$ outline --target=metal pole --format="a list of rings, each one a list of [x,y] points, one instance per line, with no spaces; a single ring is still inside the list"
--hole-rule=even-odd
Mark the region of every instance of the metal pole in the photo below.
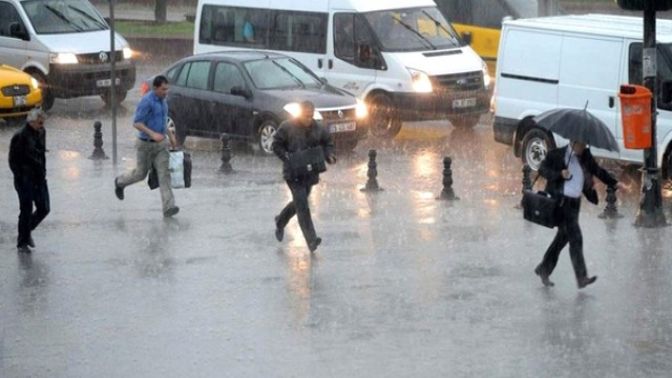
[[[117,125],[116,120],[117,116],[116,93],[116,59],[115,34],[114,0],[109,0],[110,12],[110,38],[111,70],[110,103],[112,114],[112,131],[113,159],[113,163],[116,167],[117,163]]]
[[[651,109],[652,114],[651,135],[652,139],[651,148],[644,150],[644,156],[645,166],[643,170],[642,185],[642,197],[635,225],[646,227],[660,227],[666,225],[662,204],[661,174],[657,162],[657,139],[656,135],[657,101],[656,81],[657,73],[656,30],[656,18],[655,1],[645,1],[644,10],[644,23],[643,68],[643,83],[653,94]]]

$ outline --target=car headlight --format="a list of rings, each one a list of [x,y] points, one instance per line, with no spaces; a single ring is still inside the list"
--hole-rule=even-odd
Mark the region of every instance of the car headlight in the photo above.
[[[77,64],[78,60],[77,56],[73,53],[58,53],[56,54],[51,54],[50,57],[50,63],[55,64],[65,65],[70,64]]]
[[[410,68],[407,68],[411,75],[412,81],[412,86],[414,91],[420,93],[431,93],[433,90],[432,82],[427,74],[421,71]]]
[[[491,78],[489,74],[489,72],[487,64],[484,62],[482,62],[482,69],[484,85],[486,89],[489,88],[489,87],[491,83]]]
[[[286,112],[290,114],[291,118],[297,118],[301,115],[302,111],[301,105],[298,103],[288,103],[290,104],[286,104],[283,108]],[[312,118],[315,120],[322,120],[323,118],[320,112],[316,110],[315,111]]]
[[[38,81],[34,78],[31,78],[31,83],[33,90],[35,90],[39,89],[40,86]]]
[[[129,47],[124,47],[122,51],[123,51],[123,58],[124,60],[128,60],[132,58],[133,54],[133,50]]]
[[[356,112],[355,112],[357,120],[358,119],[363,119],[367,117],[368,115],[368,109],[365,103],[357,98]]]

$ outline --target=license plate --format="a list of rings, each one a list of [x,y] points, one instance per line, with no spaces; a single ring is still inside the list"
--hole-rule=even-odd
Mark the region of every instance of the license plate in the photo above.
[[[104,79],[100,80],[97,80],[96,83],[97,87],[110,87],[112,84],[112,80],[110,79]],[[119,85],[120,84],[120,80],[121,79],[117,78],[115,80],[115,85]]]
[[[476,106],[477,102],[476,98],[468,98],[464,99],[459,99],[453,100],[452,104],[453,108],[463,108],[472,107]]]
[[[354,131],[356,130],[356,126],[355,122],[349,122],[345,123],[338,123],[329,125],[329,131],[332,133],[347,132]]]
[[[15,96],[13,97],[13,101],[14,107],[16,107],[25,106],[27,102],[25,96]]]

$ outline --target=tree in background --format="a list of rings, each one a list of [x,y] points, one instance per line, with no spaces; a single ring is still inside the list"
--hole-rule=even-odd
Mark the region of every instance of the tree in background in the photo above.
[[[155,21],[158,22],[163,23],[167,21],[167,6],[168,0],[155,0]]]

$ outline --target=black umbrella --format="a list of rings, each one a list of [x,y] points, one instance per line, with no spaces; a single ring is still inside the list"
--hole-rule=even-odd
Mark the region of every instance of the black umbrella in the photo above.
[[[534,118],[536,124],[571,141],[585,144],[594,147],[619,152],[618,144],[606,124],[585,109],[557,108],[542,113]]]

